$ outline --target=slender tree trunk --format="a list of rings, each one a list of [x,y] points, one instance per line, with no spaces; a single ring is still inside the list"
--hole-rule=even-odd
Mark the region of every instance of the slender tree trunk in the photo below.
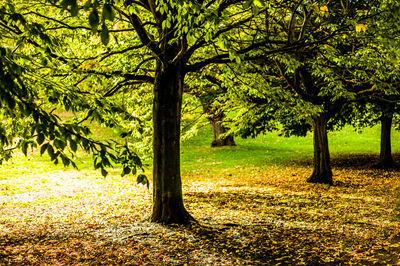
[[[391,151],[391,130],[392,124],[393,114],[383,114],[381,118],[381,139],[380,156],[380,160],[378,165],[381,167],[390,167],[394,165],[394,163]]]
[[[172,223],[187,224],[194,220],[186,210],[183,203],[182,192],[182,187],[180,171],[180,124],[184,74],[182,68],[178,66],[162,66],[158,62],[156,79],[154,89],[153,118],[153,205],[151,221],[155,222],[168,224]]]
[[[224,137],[220,136],[228,131],[227,130],[221,123],[223,121],[212,119],[210,119],[210,122],[212,130],[213,136],[213,140],[211,145],[212,147],[227,146],[236,146],[233,135],[229,135]]]
[[[313,140],[314,144],[314,168],[313,172],[311,176],[307,181],[313,183],[333,184],[332,173],[330,162],[329,148],[328,144],[327,129],[327,122],[326,118],[324,114],[320,114],[319,116],[314,119],[314,126],[313,124],[314,136]]]
[[[203,108],[203,112],[206,114],[211,126],[213,136],[213,140],[210,147],[231,146],[236,146],[233,135],[229,135],[224,137],[220,136],[228,131],[228,129],[222,125],[223,120],[225,117],[223,110],[221,110],[212,105],[215,98],[201,96],[197,96],[201,103]]]

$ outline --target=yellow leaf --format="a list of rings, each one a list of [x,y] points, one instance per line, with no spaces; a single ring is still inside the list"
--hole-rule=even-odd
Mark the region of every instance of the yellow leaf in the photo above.
[[[361,31],[365,32],[367,29],[367,25],[363,24],[356,24],[355,28],[357,32],[361,32]]]
[[[262,2],[258,0],[255,0],[254,3],[254,5],[260,8],[264,7],[263,6]]]
[[[327,6],[325,5],[326,6],[321,6],[319,9],[321,13],[324,13],[329,11]]]

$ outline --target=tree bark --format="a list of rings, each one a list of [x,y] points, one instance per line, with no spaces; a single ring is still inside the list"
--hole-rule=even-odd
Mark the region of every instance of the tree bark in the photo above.
[[[210,97],[198,96],[203,108],[203,112],[206,114],[211,126],[213,136],[213,140],[210,147],[231,146],[236,146],[233,135],[229,135],[224,137],[220,136],[228,131],[228,129],[222,125],[222,123],[225,117],[223,110],[217,108],[211,103],[216,99],[212,97],[210,101]]]
[[[213,136],[213,140],[211,145],[212,147],[229,146],[236,146],[233,135],[229,135],[224,137],[220,136],[228,131],[227,130],[221,123],[223,121],[213,120],[210,119],[210,122],[212,130]]]
[[[181,66],[168,65],[166,66],[158,62],[154,89],[153,112],[153,206],[151,220],[153,222],[168,224],[174,223],[183,224],[187,224],[194,220],[184,207],[182,193],[182,187],[180,171],[180,127],[183,86],[184,72]]]
[[[381,139],[380,154],[380,158],[378,166],[383,167],[391,167],[395,164],[394,163],[391,151],[391,130],[392,124],[393,114],[383,114],[381,118]]]
[[[332,173],[330,162],[329,148],[328,144],[327,129],[327,120],[324,114],[320,114],[318,117],[314,118],[314,123],[313,127],[314,135],[313,139],[314,145],[314,168],[313,172],[311,176],[307,181],[313,183],[333,184]]]

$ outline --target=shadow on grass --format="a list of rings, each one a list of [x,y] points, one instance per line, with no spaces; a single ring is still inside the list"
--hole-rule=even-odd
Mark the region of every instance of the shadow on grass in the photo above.
[[[326,236],[323,231],[319,232],[314,230],[304,229],[286,229],[265,223],[265,224],[240,225],[232,224],[225,224],[218,226],[194,226],[187,228],[190,233],[201,239],[206,249],[214,249],[222,255],[240,258],[242,263],[252,265],[258,264],[267,265],[277,264],[290,265],[304,263],[311,265],[319,265],[324,263],[323,253],[328,251],[315,252],[312,247],[319,245],[315,240]],[[303,236],[311,236],[305,238]],[[339,263],[339,260],[334,261]]]
[[[385,229],[381,222],[383,214],[388,203],[371,202],[368,197],[352,197],[352,193],[338,194],[326,191],[325,195],[310,193],[303,194],[281,193],[260,194],[249,192],[194,192],[186,194],[192,201],[206,209],[214,209],[213,216],[220,214],[236,212],[244,212],[250,215],[258,214],[251,223],[242,222],[218,223],[212,218],[201,221],[205,225],[194,225],[184,228],[174,226],[174,230],[186,230],[186,234],[194,235],[202,244],[203,249],[217,252],[222,255],[240,259],[239,264],[260,265],[332,265],[353,263],[362,265],[383,264],[395,264],[400,262],[400,246],[397,245],[399,236],[390,236],[384,235],[393,230],[390,226]],[[386,246],[379,246],[381,236],[387,241]]]
[[[331,160],[331,167],[339,169],[352,169],[357,170],[374,169],[378,169],[390,171],[400,171],[400,153],[393,153],[392,155],[395,163],[393,166],[386,168],[387,169],[378,166],[379,160],[379,154],[359,153],[354,154],[346,154],[332,155]],[[305,166],[310,167],[313,163],[312,159],[302,159],[298,160],[293,160],[292,163],[299,166]]]
[[[196,225],[185,227],[173,228],[173,230],[180,230],[193,235],[201,241],[203,249],[212,250],[230,258],[238,258],[237,263],[244,265],[338,265],[347,264],[350,260],[360,264],[372,264],[378,261],[393,264],[398,263],[398,257],[392,251],[400,252],[398,249],[389,251],[381,250],[374,255],[366,256],[362,254],[368,254],[370,248],[362,240],[353,238],[351,234],[340,234],[329,229],[320,229],[301,227],[285,228],[284,226],[261,222],[256,224],[246,225],[233,224],[211,225]],[[357,252],[360,256],[353,254],[356,252],[348,252],[357,246]]]

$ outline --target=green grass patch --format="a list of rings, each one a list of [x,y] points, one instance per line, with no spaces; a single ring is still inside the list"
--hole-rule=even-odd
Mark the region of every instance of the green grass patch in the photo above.
[[[313,138],[311,132],[305,137],[284,137],[275,132],[269,132],[264,135],[249,139],[235,138],[237,146],[233,147],[209,147],[212,141],[210,128],[204,128],[199,131],[198,135],[182,143],[182,152],[181,159],[183,171],[212,170],[219,170],[227,168],[268,167],[281,164],[287,164],[307,160],[313,159]],[[329,137],[330,150],[332,157],[348,154],[352,154],[369,153],[378,154],[380,149],[380,127],[376,127],[364,129],[362,133],[357,132],[353,127],[346,127],[340,131],[329,132]],[[400,136],[399,132],[393,130],[392,145],[392,151],[396,152],[400,151]]]
[[[311,161],[313,156],[313,141],[311,132],[305,137],[284,137],[275,132],[269,132],[254,138],[243,139],[238,137],[234,138],[238,146],[210,148],[212,139],[210,127],[200,129],[197,135],[183,142],[181,149],[181,166],[183,173],[206,171],[217,173],[227,169],[242,169],[258,167],[267,168],[290,164],[306,160]],[[364,129],[362,133],[357,132],[351,127],[345,127],[342,131],[329,132],[329,141],[332,158],[346,154],[378,154],[380,147],[380,127],[376,127]],[[47,154],[40,156],[37,151],[30,151],[26,157],[19,153],[10,161],[0,166],[0,180],[12,180],[17,176],[32,175],[39,175],[51,172],[67,170],[61,163],[56,165],[51,162]],[[30,190],[28,186],[44,186],[46,182],[45,178],[41,183],[31,185],[12,181],[0,185],[0,193],[7,194]],[[93,139],[118,139],[118,134],[112,129],[92,125]],[[93,170],[93,164],[91,155],[79,150],[74,159],[80,170]],[[398,131],[393,131],[392,140],[392,149],[395,153],[400,151],[400,135]],[[111,174],[119,174],[120,169],[111,170]],[[151,172],[151,161],[150,165],[146,171]]]

